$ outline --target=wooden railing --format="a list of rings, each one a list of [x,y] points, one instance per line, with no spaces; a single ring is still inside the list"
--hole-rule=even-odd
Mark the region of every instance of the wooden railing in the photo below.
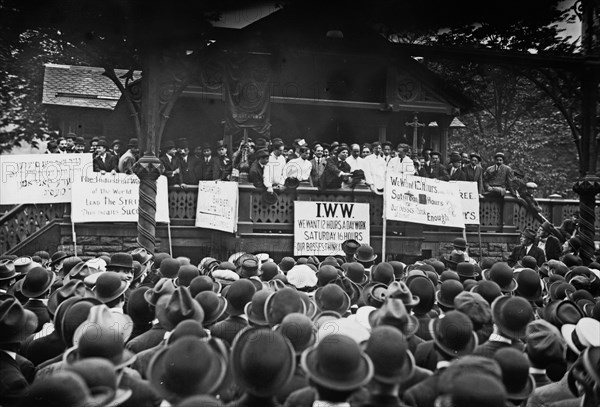
[[[317,188],[302,185],[295,190],[280,194],[276,204],[270,206],[264,202],[262,194],[249,184],[239,184],[239,194],[238,233],[279,232],[293,233],[294,207],[294,200],[311,201],[359,202],[370,204],[371,234],[381,234],[382,224],[382,196],[376,195],[367,189],[319,191]],[[70,214],[70,204],[22,204],[13,208],[0,217],[0,253],[4,253],[21,244],[32,235],[54,220],[62,219]],[[540,224],[520,201],[511,196],[503,199],[480,199],[480,224],[483,232],[516,232],[528,227],[536,228]],[[169,194],[169,205],[170,217],[174,224],[185,226],[194,224],[198,194],[197,188],[183,189],[170,189]],[[560,225],[563,220],[578,210],[578,200],[538,199],[543,215],[555,225]],[[600,230],[600,201],[596,207],[596,229]],[[391,222],[387,225],[392,229],[400,226],[402,222]]]

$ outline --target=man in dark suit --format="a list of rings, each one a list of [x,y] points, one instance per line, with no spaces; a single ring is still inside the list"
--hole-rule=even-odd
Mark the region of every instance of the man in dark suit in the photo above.
[[[530,256],[535,258],[539,268],[544,263],[545,259],[545,252],[535,244],[536,233],[530,229],[524,229],[519,240],[521,244],[515,247],[512,252],[507,261],[509,266],[513,267],[525,256]]]
[[[349,146],[345,144],[341,144],[338,149],[337,154],[329,157],[327,161],[325,170],[320,180],[320,188],[323,189],[334,188],[332,189],[340,188],[344,179],[351,176],[350,169],[350,165],[345,161],[349,153]]]
[[[446,169],[440,161],[441,154],[438,152],[433,152],[430,154],[431,158],[431,164],[428,171],[425,171],[425,176],[429,178],[433,178],[441,180],[448,181],[450,178]]]
[[[108,145],[105,139],[101,139],[98,143],[96,150],[96,155],[93,160],[93,170],[96,172],[107,172],[116,171],[118,164],[118,159],[112,154],[108,151]]]
[[[177,140],[177,145],[179,169],[179,175],[182,187],[184,186],[197,186],[199,179],[197,175],[198,159],[193,155],[189,153],[189,146],[186,138],[182,138]]]
[[[164,155],[160,157],[160,160],[163,165],[165,170],[164,174],[167,178],[168,184],[170,186],[179,186],[180,182],[180,175],[179,160],[176,154],[177,150],[173,141],[171,140],[165,142],[162,148]]]
[[[462,167],[462,161],[460,156],[453,155],[450,159],[451,160],[451,164],[449,172],[450,174],[450,180],[453,181],[466,181],[466,177],[461,167]]]
[[[553,229],[555,229],[553,225],[546,221],[539,227],[537,232],[538,242],[537,246],[544,251],[545,255],[546,261],[553,259],[558,261],[562,253],[562,249],[560,241],[552,233]]]
[[[209,143],[203,143],[202,148],[202,156],[199,160],[198,167],[198,176],[199,180],[214,180],[219,179],[220,175],[220,163],[218,159],[213,156],[212,148]]]
[[[477,182],[479,194],[482,195],[484,191],[483,186],[483,169],[480,164],[481,162],[481,158],[478,154],[472,153],[470,156],[470,161],[469,165],[463,166],[463,172],[465,175],[465,180],[468,181]]]
[[[269,159],[269,154],[267,150],[262,149],[255,152],[255,160],[250,167],[248,177],[248,181],[254,185],[258,189],[263,191],[267,189],[265,185],[263,176],[265,167]]]
[[[312,167],[310,176],[311,180],[313,186],[319,186],[319,181],[325,170],[326,164],[326,159],[323,155],[324,150],[321,144],[316,144],[313,150],[314,157],[311,161]]]

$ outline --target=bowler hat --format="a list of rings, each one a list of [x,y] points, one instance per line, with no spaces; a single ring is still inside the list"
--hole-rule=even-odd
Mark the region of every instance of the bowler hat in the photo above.
[[[188,148],[189,146],[187,138],[178,138],[176,142],[176,147],[179,148]]]
[[[459,277],[461,277],[464,279],[473,278],[478,276],[479,275],[475,270],[475,269],[474,265],[468,262],[462,262],[457,264],[457,269],[456,271]]]
[[[299,293],[293,288],[286,287],[275,292],[270,295],[265,302],[264,307],[264,313],[270,325],[273,326],[279,324],[283,319],[287,315],[295,312],[306,313],[306,307]]]
[[[294,350],[290,341],[278,332],[263,328],[249,327],[238,334],[233,342],[230,361],[233,375],[236,383],[249,394],[260,397],[267,397],[275,395],[291,380],[296,367]]]
[[[304,351],[301,360],[301,364],[309,379],[320,386],[337,391],[348,391],[360,388],[369,382],[374,373],[373,365],[369,357],[363,352],[355,341],[344,335],[334,334],[329,336],[325,340],[321,341],[316,345]]]
[[[518,286],[516,281],[513,277],[513,271],[511,267],[505,262],[496,262],[491,268],[483,272],[484,279],[493,281],[497,283],[503,293],[510,293],[516,290],[517,286]]]
[[[38,318],[33,312],[23,308],[20,302],[16,298],[12,298],[0,299],[0,345],[20,343],[28,336],[35,332],[38,324]]]
[[[277,264],[272,261],[267,261],[263,263],[262,263],[260,267],[260,277],[262,281],[268,281],[272,279],[273,277],[279,273],[279,269],[277,265]]]
[[[76,256],[72,256],[65,259],[63,263],[63,268],[62,268],[64,275],[66,275],[71,271],[74,266],[82,262],[83,262],[81,258]]]
[[[130,138],[127,145],[128,148],[138,148],[139,145],[138,140],[137,138]]]
[[[155,306],[159,298],[164,295],[172,294],[176,289],[174,285],[173,280],[165,278],[161,278],[154,286],[152,289],[144,293],[144,297],[149,304]]]
[[[280,333],[289,340],[293,347],[296,354],[299,355],[306,349],[311,346],[316,342],[316,328],[311,319],[306,315],[299,313],[292,313],[285,316],[281,323],[274,328],[274,330]]]
[[[12,260],[4,259],[0,261],[0,281],[4,280],[8,280],[14,278],[16,278],[17,275],[15,269],[14,263]]]
[[[212,291],[204,291],[197,294],[194,298],[200,305],[204,312],[204,319],[203,323],[208,326],[218,321],[225,312],[225,310],[227,307],[227,300],[223,297]]]
[[[159,267],[160,273],[161,276],[166,278],[173,279],[177,277],[179,269],[181,266],[180,262],[176,259],[170,257],[162,260]]]
[[[22,284],[21,293],[28,298],[36,298],[48,292],[55,280],[55,274],[52,272],[40,266],[37,266],[27,272]]]
[[[198,302],[193,299],[187,287],[181,286],[176,289],[171,295],[164,296],[159,299],[156,305],[156,317],[162,325],[168,331],[173,330],[179,322],[190,319],[202,323],[204,319],[204,311]]]
[[[505,336],[512,339],[523,339],[526,333],[526,328],[529,323],[534,320],[534,315],[532,307],[528,301],[523,298],[519,297],[500,296],[493,301],[492,306],[492,313],[494,322]]]
[[[132,254],[119,252],[120,253],[114,253],[111,257],[110,262],[107,266],[107,270],[110,271],[123,268],[126,269],[133,269],[133,259]]]
[[[250,302],[254,294],[257,290],[253,283],[247,279],[239,279],[224,289],[223,294],[228,303],[226,310],[227,314],[231,316],[240,315],[244,313],[245,305]]]
[[[502,292],[499,285],[495,281],[484,280],[479,282],[479,283],[471,289],[472,292],[480,294],[487,302],[491,305],[496,298],[502,295]]]
[[[85,145],[85,139],[83,137],[77,136],[74,141],[74,145]]]
[[[28,390],[27,394],[20,400],[19,405],[25,407],[33,407],[42,405],[51,406],[73,407],[90,406],[108,406],[114,398],[114,393],[110,388],[104,387],[99,387],[95,389],[89,389],[84,380],[78,373],[64,370],[56,372],[42,380],[36,380]]]
[[[346,277],[356,284],[362,286],[367,283],[369,279],[365,272],[365,269],[363,264],[356,262],[349,263],[346,272]]]
[[[387,262],[382,262],[373,267],[371,274],[371,280],[375,282],[380,282],[387,285],[391,284],[394,280],[394,273],[393,266]]]
[[[449,358],[457,358],[472,353],[478,343],[477,336],[473,330],[473,325],[468,316],[458,311],[450,311],[446,313],[444,318],[431,320],[435,334],[433,339],[437,349]]]
[[[103,273],[99,273],[95,288],[96,298],[105,303],[109,302],[124,294],[129,286],[129,281],[126,280],[122,274],[115,272],[108,271]]]
[[[341,246],[342,250],[345,254],[349,256],[353,256],[356,252],[356,250],[360,247],[360,243],[357,241],[353,239],[348,239],[348,240],[343,241]]]
[[[368,245],[364,244],[357,248],[355,255],[354,253],[354,259],[357,261],[361,262],[366,263],[374,261],[377,257],[377,256],[374,252],[373,248]]]
[[[54,320],[56,332],[60,335],[62,340],[68,347],[72,346],[75,333],[81,324],[87,321],[91,308],[97,305],[103,305],[100,301],[95,298],[79,297],[73,297],[64,301],[57,309]]]
[[[351,304],[350,297],[346,294],[342,288],[335,284],[328,284],[317,289],[314,296],[317,307],[319,311],[331,310],[339,313],[343,315],[348,311]]]
[[[70,256],[70,255],[63,251],[58,251],[54,253],[53,253],[50,259],[49,265],[52,266],[60,261],[65,259]]]
[[[279,264],[279,268],[285,273],[287,273],[296,263],[296,261],[291,257],[285,256],[287,257],[283,257]]]
[[[412,294],[419,298],[419,303],[413,307],[413,312],[418,315],[425,314],[430,311],[435,303],[436,295],[435,287],[432,281],[426,276],[415,276],[409,281],[407,281],[407,285]]]
[[[454,300],[457,295],[463,291],[464,287],[460,281],[450,279],[445,281],[441,284],[439,289],[436,294],[436,299],[439,304],[449,309],[454,309]]]
[[[472,153],[468,156],[471,158],[477,158],[480,163],[482,160],[480,155],[476,153]]]
[[[454,248],[462,250],[466,250],[467,246],[466,241],[465,239],[461,237],[458,237],[454,239],[453,244]]]
[[[373,329],[366,345],[365,352],[370,358],[374,366],[374,378],[378,381],[387,384],[397,384],[407,380],[413,375],[415,363],[411,352],[409,351],[406,337],[398,330],[392,327],[386,326],[380,326]]]
[[[529,372],[530,364],[525,354],[519,350],[511,347],[506,347],[496,351],[493,357],[500,366],[502,371],[502,377],[507,393],[508,400],[520,401],[528,399],[535,389],[535,380]]]
[[[538,269],[537,261],[534,257],[527,255],[526,255],[518,262],[523,268]]]
[[[551,283],[548,290],[550,297],[552,301],[565,299],[570,294],[575,293],[576,289],[573,285],[568,283],[564,281],[556,281]]]
[[[248,318],[249,321],[252,326],[269,326],[269,323],[266,318],[265,311],[265,305],[267,298],[275,291],[268,289],[263,289],[255,292],[250,302],[248,302],[244,308],[244,312]]]
[[[317,285],[320,286],[324,286],[330,282],[338,278],[339,274],[337,270],[334,266],[330,265],[321,265],[319,269],[316,274],[318,280]]]
[[[178,272],[178,276],[173,283],[177,286],[184,286],[189,287],[191,283],[195,278],[199,276],[199,271],[197,267],[190,264],[191,265],[185,265],[181,266]]]
[[[524,298],[530,301],[537,301],[541,300],[542,294],[542,285],[541,280],[537,272],[529,268],[525,268],[520,271],[516,280],[519,287],[516,290],[516,295]]]
[[[159,396],[172,403],[176,403],[184,398],[195,395],[213,394],[221,385],[227,374],[227,360],[226,355],[218,351],[207,342],[192,336],[181,337],[171,345],[160,348],[152,358],[148,367],[147,375],[152,388],[156,390]]]
[[[127,313],[132,319],[135,326],[143,326],[150,323],[155,317],[155,312],[150,307],[144,296],[145,293],[151,289],[146,286],[141,286],[131,291],[127,304]]]

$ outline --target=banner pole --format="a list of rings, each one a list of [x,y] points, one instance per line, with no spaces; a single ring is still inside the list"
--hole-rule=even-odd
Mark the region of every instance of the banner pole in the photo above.
[[[387,165],[384,173],[384,177],[385,183],[384,182],[383,200],[382,198],[383,206],[382,216],[383,218],[382,241],[382,262],[386,262],[386,254],[387,232],[387,224],[386,205],[387,201],[386,199],[387,193],[386,189],[387,183]]]
[[[74,251],[74,255],[76,256],[78,255],[77,250],[76,234],[75,229],[75,222],[72,220],[71,219],[72,233],[73,245]]]
[[[171,225],[169,221],[167,224],[168,235],[169,247],[169,253],[172,257],[173,252],[172,251],[172,242],[171,229]]]
[[[481,227],[479,223],[478,225],[478,229],[479,247],[479,261],[481,262],[483,255],[482,243],[481,234]]]

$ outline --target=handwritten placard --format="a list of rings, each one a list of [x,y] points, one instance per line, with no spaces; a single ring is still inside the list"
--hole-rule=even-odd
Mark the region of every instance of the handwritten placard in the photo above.
[[[0,189],[0,204],[5,205],[28,203],[66,203],[71,201],[73,182],[78,178],[93,173],[92,154],[87,153],[83,154],[39,154],[17,155],[0,155],[0,172],[1,176]]]
[[[344,255],[341,245],[345,240],[353,239],[362,244],[370,244],[370,216],[368,203],[340,202],[316,202],[294,201],[294,256],[315,255],[319,256]]]
[[[73,198],[71,208],[71,217],[74,223],[99,222],[138,222],[139,193],[140,179],[135,175],[131,175],[118,173],[114,174],[109,173],[103,174],[97,172],[77,179],[73,184]],[[168,187],[166,177],[162,176],[157,179],[156,214],[156,222],[169,223],[168,198]]]
[[[237,182],[219,181],[199,181],[197,209],[195,226],[204,228],[224,231],[233,233],[237,232],[238,206],[239,191]]]
[[[474,224],[478,225],[480,223],[479,210],[479,195],[477,183],[468,181],[450,181],[457,183],[459,187],[461,202],[463,210],[464,222],[466,224]]]
[[[422,224],[464,228],[463,214],[459,188],[457,184],[444,181],[405,174],[387,172],[385,194],[385,211],[387,219]]]

